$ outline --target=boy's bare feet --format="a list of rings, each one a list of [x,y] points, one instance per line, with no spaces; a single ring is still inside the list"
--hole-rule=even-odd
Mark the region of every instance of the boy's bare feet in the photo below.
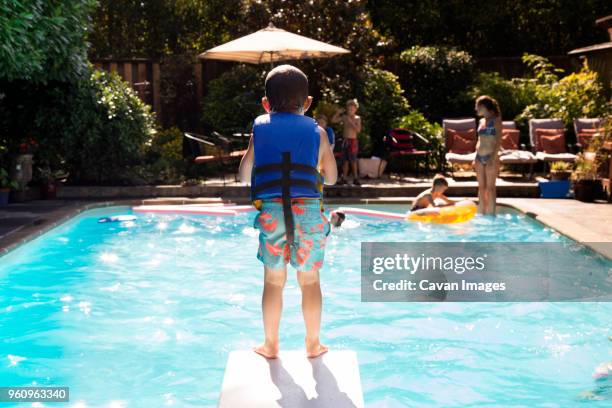
[[[307,357],[310,358],[314,358],[319,356],[327,352],[328,351],[328,347],[320,343],[321,342],[317,339],[318,340],[312,341],[306,340],[306,347]]]
[[[274,359],[278,357],[278,345],[274,346],[266,344],[268,343],[264,343],[254,348],[253,349],[254,352],[261,355],[266,358],[270,359]]]

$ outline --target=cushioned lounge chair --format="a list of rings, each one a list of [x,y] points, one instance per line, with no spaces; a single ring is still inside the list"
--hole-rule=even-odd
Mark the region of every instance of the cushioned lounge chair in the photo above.
[[[558,153],[546,153],[543,148],[540,139],[537,134],[536,130],[541,129],[564,129],[564,125],[561,119],[554,118],[550,119],[531,119],[529,122],[529,128],[530,142],[536,158],[546,164],[552,162],[560,161],[567,162],[574,162],[576,159],[576,155],[571,153],[572,146],[565,143],[563,147],[564,152]]]
[[[520,144],[518,131],[514,121],[503,121],[502,124],[503,131],[510,130],[515,132],[504,134],[499,155],[500,163],[507,165],[523,165],[523,176],[525,173],[524,169],[529,167],[529,179],[533,178],[533,167],[537,160],[534,154],[526,149],[525,144]]]
[[[586,147],[584,138],[584,136],[580,135],[586,131],[600,129],[603,125],[603,119],[599,118],[578,118],[573,120],[574,129],[577,141],[576,146],[578,151],[582,151]],[[590,139],[590,135],[585,137]]]
[[[414,160],[416,174],[419,175],[419,162],[424,160],[425,168],[425,173],[429,174],[429,159],[430,151],[418,149],[415,145],[415,141],[423,145],[429,144],[428,140],[416,132],[407,129],[395,128],[390,131],[384,138],[385,144],[388,151],[389,160],[395,159],[405,161],[410,160]]]
[[[472,163],[475,159],[476,154],[475,149],[468,153],[461,153],[453,152],[453,140],[449,134],[449,130],[462,131],[467,131],[472,129],[476,130],[476,120],[473,118],[466,118],[462,119],[444,119],[442,123],[443,127],[445,142],[445,160],[450,166],[452,176],[453,170],[453,164],[467,164]]]

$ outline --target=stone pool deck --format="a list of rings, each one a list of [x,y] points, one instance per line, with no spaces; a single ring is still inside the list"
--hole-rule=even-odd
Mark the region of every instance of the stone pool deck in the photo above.
[[[209,203],[222,203],[223,199],[216,197],[191,198],[187,197],[164,197],[143,199],[77,200],[64,199],[52,200],[37,200],[0,207],[0,254],[9,251],[18,245],[35,237],[85,210],[99,207],[120,205]],[[585,203],[575,200],[563,199],[501,198],[497,201],[502,205],[513,207],[521,211],[574,240],[584,243],[612,260],[612,205],[605,203]],[[398,204],[411,202],[413,197],[405,196],[403,197],[385,197],[356,199],[352,197],[333,197],[326,201],[332,205],[358,202],[363,204],[388,203]],[[241,197],[232,201],[240,203],[248,202],[247,198]]]

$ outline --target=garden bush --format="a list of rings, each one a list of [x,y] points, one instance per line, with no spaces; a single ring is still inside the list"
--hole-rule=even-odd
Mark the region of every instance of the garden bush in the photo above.
[[[408,99],[413,107],[422,112],[431,120],[438,121],[445,117],[459,116],[471,113],[472,106],[468,92],[470,86],[473,82],[473,59],[469,53],[451,48],[427,46],[415,46],[402,52],[400,56],[399,76],[401,85],[405,92]]]
[[[71,181],[78,183],[134,183],[131,167],[142,163],[145,147],[155,132],[155,122],[149,106],[140,100],[134,91],[117,74],[91,70],[90,74],[78,81],[49,89],[44,103],[35,117],[32,132],[39,135],[41,150],[49,149],[53,168],[60,165],[69,172]]]
[[[530,81],[534,84],[535,102],[525,107],[524,111],[517,118],[524,123],[533,118],[551,118],[556,117],[562,119],[566,127],[571,133],[573,129],[572,123],[574,118],[590,117],[601,117],[610,112],[610,105],[606,100],[604,89],[597,73],[591,70],[586,61],[580,71],[560,78],[563,71],[555,68],[546,58],[533,55],[526,55],[522,58],[532,71],[534,78]]]
[[[510,80],[502,78],[497,72],[483,72],[478,75],[474,86],[471,91],[471,98],[475,100],[479,95],[488,95],[496,99],[499,103],[503,119],[506,120],[513,120],[522,113],[527,106],[536,102],[536,86],[532,80],[521,78],[514,78]]]
[[[362,118],[363,127],[362,132],[358,135],[360,155],[366,157],[372,154],[379,156],[383,154],[384,150],[383,138],[399,118],[407,113],[409,108],[409,103],[404,95],[397,76],[391,72],[368,65],[359,69],[357,81],[339,80],[332,85],[322,90],[323,100],[317,104],[314,115],[320,112],[333,117],[333,112],[340,107],[344,107],[348,99],[356,98],[359,103],[358,115]],[[341,134],[341,129],[337,126],[337,131]]]
[[[443,130],[442,126],[438,123],[428,121],[423,114],[416,110],[411,110],[408,114],[398,119],[394,125],[394,127],[404,128],[417,133],[424,137],[429,143],[425,146],[419,146],[419,141],[415,139],[415,145],[431,151],[432,153],[430,157],[432,160],[430,164],[434,165],[436,168],[439,164],[439,155],[437,154],[440,150],[443,144],[442,134]]]
[[[371,153],[377,155],[382,154],[383,144],[383,138],[392,127],[395,121],[408,112],[409,106],[408,100],[404,96],[396,75],[391,72],[369,66],[365,66],[359,73],[360,79],[357,91],[357,97],[360,103],[360,112],[364,126],[364,133],[370,137]],[[366,144],[363,149],[364,153],[368,153]]]
[[[208,92],[203,101],[202,119],[206,128],[211,128],[222,133],[231,133],[237,130],[243,131],[249,127],[256,116],[262,113],[261,100],[265,93],[264,85],[265,77],[265,71],[258,67],[239,65],[209,82],[208,87]]]
[[[148,143],[146,143],[145,150],[144,164],[138,168],[138,173],[144,182],[148,184],[177,184],[183,181],[185,178],[186,171],[190,164],[183,156],[183,133],[178,127],[173,127],[156,132]]]

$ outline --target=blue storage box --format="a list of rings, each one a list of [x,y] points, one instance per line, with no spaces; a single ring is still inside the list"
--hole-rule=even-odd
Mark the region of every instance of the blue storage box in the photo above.
[[[570,180],[558,180],[560,181],[555,181],[539,182],[538,185],[540,193],[540,198],[568,198],[570,189]]]

